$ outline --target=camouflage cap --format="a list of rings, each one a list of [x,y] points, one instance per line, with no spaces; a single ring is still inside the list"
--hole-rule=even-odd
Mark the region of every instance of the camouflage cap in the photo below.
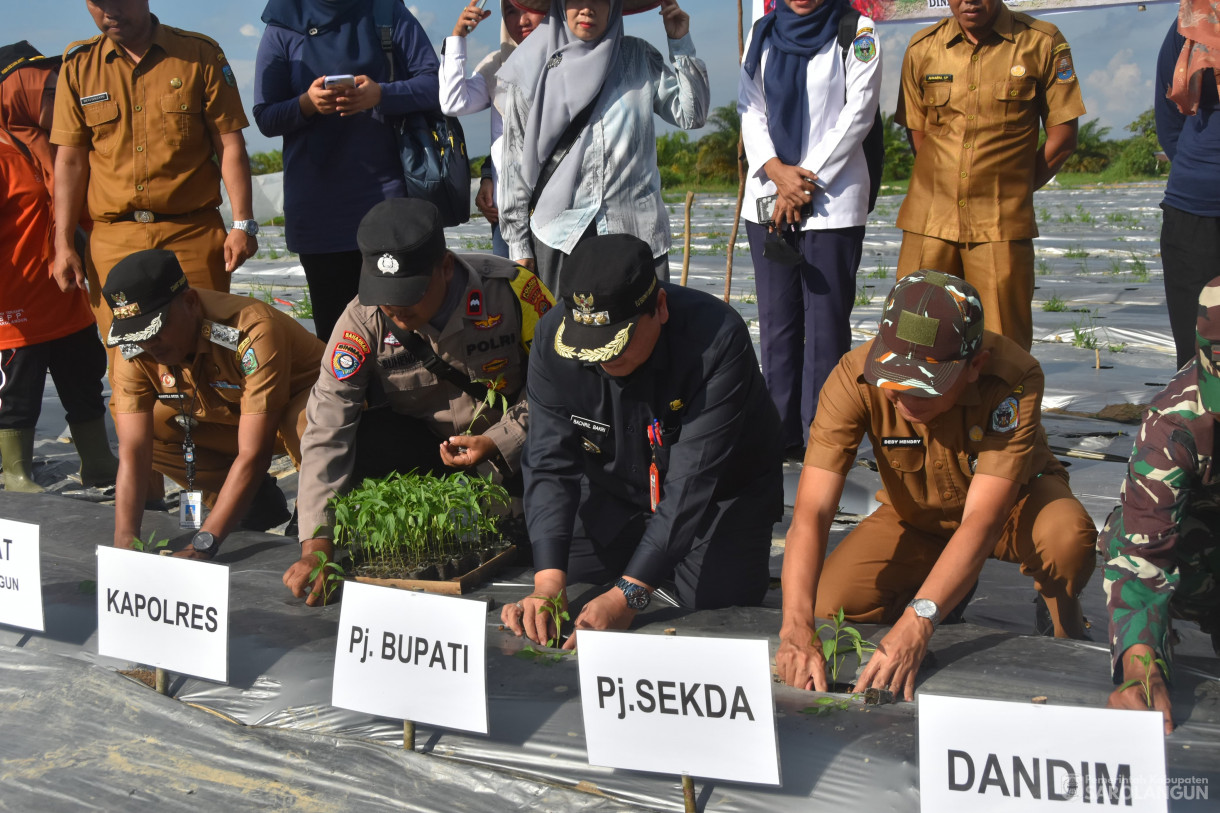
[[[1200,397],[1205,409],[1212,413],[1220,414],[1220,276],[1207,284],[1201,292],[1196,326],[1197,360]]]
[[[949,390],[965,368],[965,362],[983,343],[983,312],[977,290],[962,279],[937,271],[921,270],[903,278],[895,285],[887,299],[877,337],[873,342],[863,373],[869,383],[878,387],[908,391],[917,396],[936,397]]]

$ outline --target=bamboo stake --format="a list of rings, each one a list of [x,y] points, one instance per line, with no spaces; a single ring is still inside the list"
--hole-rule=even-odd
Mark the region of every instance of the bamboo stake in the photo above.
[[[403,738],[403,750],[414,751],[416,743],[415,728],[414,722],[405,720],[403,726],[404,737]]]
[[[743,161],[744,153],[744,146],[739,132],[739,140],[737,146],[737,154],[739,183],[734,218],[727,251],[726,268],[726,276],[723,300],[727,303],[730,299],[735,245],[739,229],[740,219],[743,204],[746,179],[746,169]],[[738,0],[737,5],[737,21],[739,65],[744,55],[744,38],[742,1]]]
[[[685,203],[684,251],[681,281],[683,288],[687,285],[689,270],[691,246],[691,218],[694,195],[693,191],[688,190],[686,194]]]
[[[684,813],[698,813],[693,778],[687,774],[683,774],[681,778],[684,798]]]
[[[155,690],[160,694],[167,696],[169,695],[169,676],[165,669],[158,667],[155,670]]]

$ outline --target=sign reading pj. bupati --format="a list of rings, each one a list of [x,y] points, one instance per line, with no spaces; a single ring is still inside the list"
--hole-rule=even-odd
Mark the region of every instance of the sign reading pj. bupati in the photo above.
[[[590,765],[774,785],[780,784],[780,778],[767,643],[763,640],[675,637],[583,630],[578,633],[581,697]]]

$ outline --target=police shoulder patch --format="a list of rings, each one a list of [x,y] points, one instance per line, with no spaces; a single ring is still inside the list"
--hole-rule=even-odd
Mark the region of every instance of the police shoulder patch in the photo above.
[[[1010,395],[1001,402],[991,414],[991,430],[998,432],[1009,432],[1015,430],[1020,425],[1019,406],[1016,397]]]
[[[352,344],[344,342],[337,342],[332,349],[331,362],[331,369],[336,379],[341,381],[355,374],[362,366],[366,358],[365,354]]]

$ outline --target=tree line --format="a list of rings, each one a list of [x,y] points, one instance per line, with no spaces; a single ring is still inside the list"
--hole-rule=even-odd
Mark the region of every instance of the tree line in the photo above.
[[[692,140],[686,131],[671,132],[657,138],[658,164],[663,190],[718,190],[737,186],[739,154],[740,119],[735,102],[712,109],[708,119],[709,132],[697,140]],[[1153,110],[1149,109],[1124,128],[1132,136],[1122,139],[1109,139],[1112,127],[1101,127],[1097,118],[1084,122],[1079,128],[1077,148],[1060,172],[1100,174],[1105,181],[1121,181],[1167,174],[1168,163],[1159,159]],[[895,122],[892,114],[883,115],[885,154],[883,182],[900,182],[910,179],[914,158],[903,127]],[[283,171],[283,162],[281,150],[253,153],[250,157],[252,174],[259,175]],[[486,156],[472,159],[472,173],[476,176]]]

